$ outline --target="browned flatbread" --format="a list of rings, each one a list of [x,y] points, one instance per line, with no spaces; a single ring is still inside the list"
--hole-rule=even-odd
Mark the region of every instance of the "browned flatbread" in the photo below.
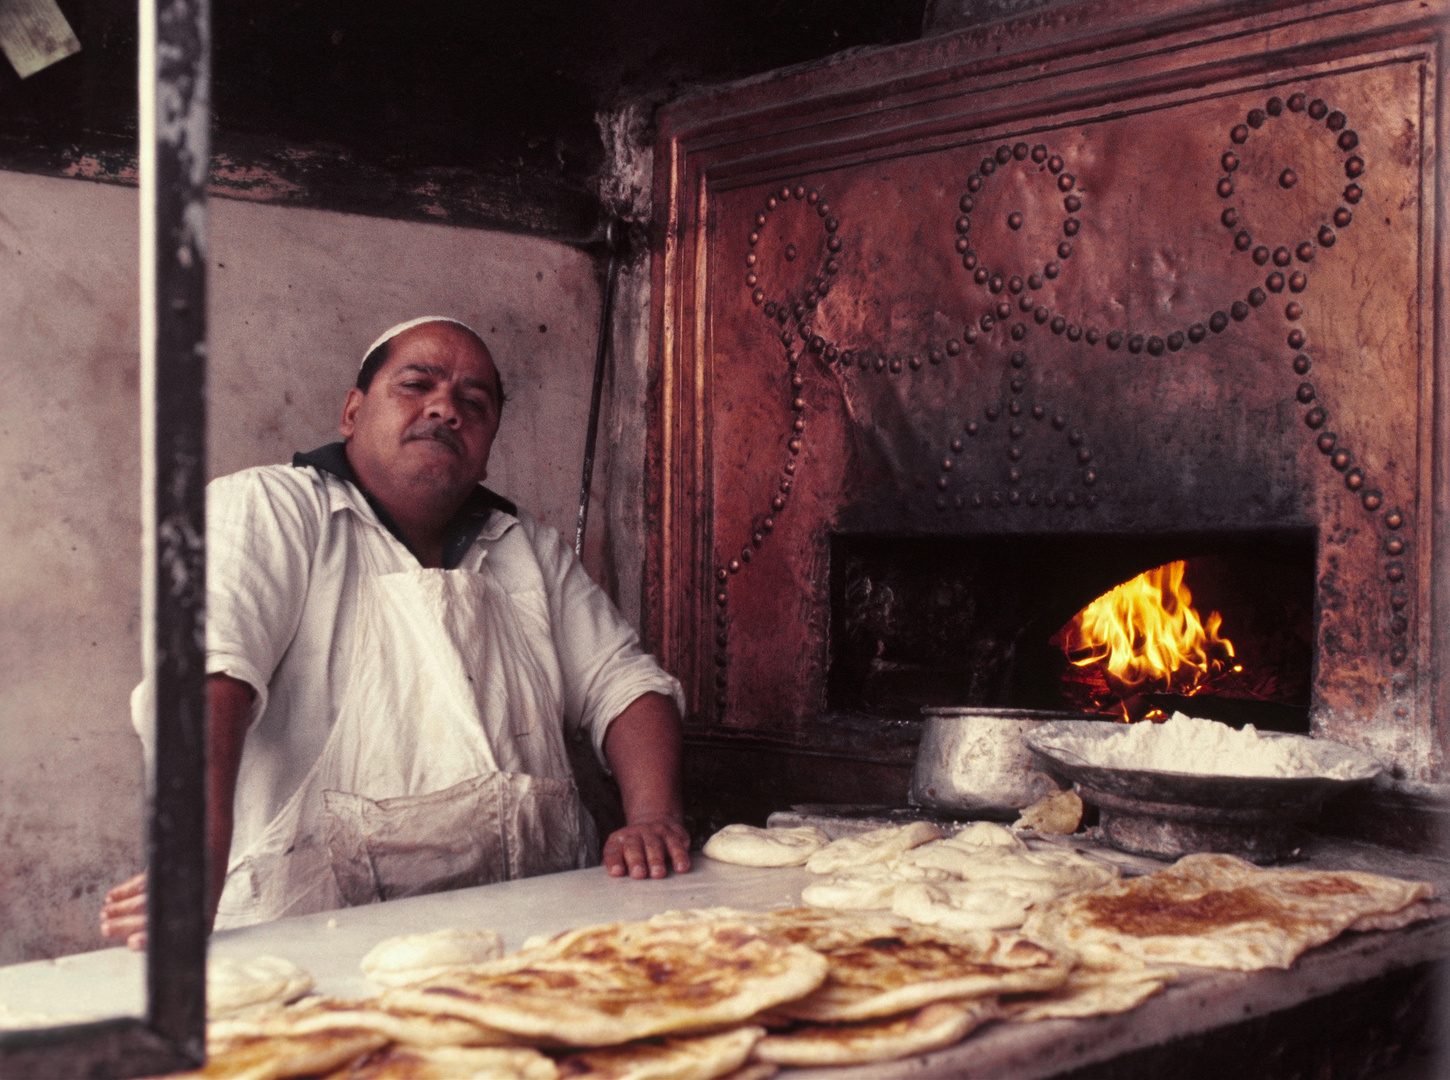
[[[1061,986],[1047,992],[1004,998],[1001,1003],[1003,1019],[1027,1023],[1045,1019],[1082,1018],[1126,1012],[1136,1007],[1177,978],[1177,970],[1170,968],[1149,966],[1129,959],[1124,965],[1117,968],[1075,967]]]
[[[207,1062],[201,1069],[175,1075],[169,1080],[288,1080],[292,1078],[325,1074],[386,1044],[387,1038],[371,1030],[335,1028],[330,1030],[295,1036],[260,1036],[235,1040],[230,1046],[210,1056]]]
[[[895,1015],[936,1002],[1052,988],[1065,980],[1071,965],[1021,937],[987,931],[960,933],[923,929],[878,918],[831,915],[807,909],[771,913],[765,925],[783,937],[816,950],[826,957],[830,965],[825,982],[814,993],[771,1010],[777,1015],[814,1022],[857,1021]]]
[[[1397,930],[1417,922],[1450,916],[1450,905],[1438,899],[1431,898],[1417,901],[1395,912],[1370,914],[1355,920],[1347,929],[1351,931],[1361,932]]]
[[[750,921],[685,921],[669,924],[624,923],[582,928],[502,960],[385,993],[380,999],[384,1006],[459,1016],[548,1045],[609,1046],[658,1035],[697,1032],[740,1023],[759,1012],[806,995],[825,979],[827,960],[809,948],[763,932]]]
[[[517,1045],[518,1040],[511,1035],[481,1026],[470,1020],[439,1013],[420,1012],[399,1007],[381,1008],[375,999],[352,1001],[323,997],[308,997],[293,1005],[257,1011],[235,1018],[210,1022],[207,1029],[208,1047],[222,1049],[239,1039],[266,1036],[304,1035],[340,1028],[374,1031],[392,1041],[418,1046],[460,1045],[465,1046]]]
[[[328,1076],[325,1080],[557,1080],[559,1069],[551,1059],[535,1050],[522,1047],[413,1047],[392,1045],[379,1050]]]
[[[1362,919],[1399,912],[1434,893],[1435,886],[1365,873],[1263,869],[1227,854],[1188,855],[1166,870],[1055,900],[1032,911],[1022,933],[1045,947],[1077,952],[1090,962],[1111,966],[1122,953],[1150,963],[1186,964],[1235,970],[1289,967],[1303,951],[1333,938]]]
[[[768,1035],[756,1045],[755,1056],[764,1061],[787,1066],[833,1066],[887,1061],[931,1051],[955,1044],[981,1023],[998,1015],[995,999],[986,998],[967,1002],[939,1002],[908,1014],[870,1022],[832,1025],[809,1025],[789,1033]]]
[[[779,1066],[772,1063],[762,1062],[749,1062],[736,1070],[722,1076],[718,1080],[771,1080],[779,1071]]]
[[[589,1050],[562,1058],[559,1062],[559,1078],[585,1077],[591,1080],[716,1080],[739,1069],[748,1059],[753,1048],[764,1033],[764,1028],[750,1026],[708,1036],[654,1039],[606,1048]]]

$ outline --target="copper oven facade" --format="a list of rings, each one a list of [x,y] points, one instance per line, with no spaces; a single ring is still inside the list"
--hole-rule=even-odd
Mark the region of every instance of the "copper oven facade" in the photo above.
[[[656,230],[647,638],[689,688],[691,742],[718,763],[753,751],[837,758],[836,795],[862,798],[893,787],[910,757],[910,733],[864,728],[825,710],[831,536],[841,534],[988,536],[1311,532],[1315,538],[1313,729],[1378,753],[1412,781],[1444,778],[1447,575],[1443,547],[1446,451],[1440,270],[1444,263],[1436,148],[1445,128],[1439,78],[1446,4],[1414,2],[1212,5],[1101,1],[853,57],[678,102],[664,112],[655,165]],[[791,797],[833,794],[785,784]]]

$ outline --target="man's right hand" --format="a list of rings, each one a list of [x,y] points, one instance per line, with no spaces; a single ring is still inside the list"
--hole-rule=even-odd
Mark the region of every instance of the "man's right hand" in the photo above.
[[[143,872],[113,888],[106,894],[100,917],[100,929],[103,936],[110,939],[124,940],[127,946],[134,951],[144,950],[146,946],[147,909],[146,874]]]

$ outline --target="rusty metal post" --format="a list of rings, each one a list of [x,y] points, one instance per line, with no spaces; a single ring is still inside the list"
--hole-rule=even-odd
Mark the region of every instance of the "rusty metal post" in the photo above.
[[[148,1026],[198,1061],[204,1045],[206,928],[204,916],[205,870],[205,596],[204,507],[206,432],[206,184],[209,173],[209,0],[147,0],[141,4],[141,185],[142,385],[145,668],[154,685],[156,762],[150,799],[149,874]]]

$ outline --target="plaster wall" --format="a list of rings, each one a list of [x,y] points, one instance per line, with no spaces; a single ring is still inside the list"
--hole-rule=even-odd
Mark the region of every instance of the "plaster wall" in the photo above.
[[[140,675],[139,564],[140,559],[136,191],[124,187],[0,172],[0,564],[0,964],[101,947],[95,926],[99,894],[142,866],[141,752],[128,720],[128,694]],[[342,397],[368,341],[394,321],[427,312],[468,320],[488,339],[510,396],[487,482],[573,537],[599,309],[595,263],[574,248],[538,238],[226,200],[211,201],[211,474],[290,459],[291,452],[333,440]],[[612,442],[640,442],[640,426],[617,418],[638,409],[606,401],[606,415],[617,419],[602,431],[586,564],[599,580],[615,581],[604,556],[632,563],[636,613],[639,553],[611,542],[606,480]]]

